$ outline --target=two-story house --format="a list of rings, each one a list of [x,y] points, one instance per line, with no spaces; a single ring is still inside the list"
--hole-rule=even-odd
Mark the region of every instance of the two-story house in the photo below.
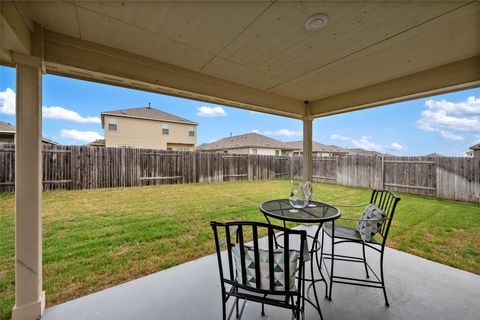
[[[197,123],[169,113],[147,106],[149,107],[136,108],[110,111],[101,113],[102,129],[104,127],[105,147],[129,147],[155,149],[186,151],[193,151],[197,140]]]
[[[11,125],[11,124],[6,122],[0,121],[0,143],[15,143],[15,137],[16,131],[15,126]],[[42,143],[45,145],[59,145],[58,143],[52,140],[42,137]]]

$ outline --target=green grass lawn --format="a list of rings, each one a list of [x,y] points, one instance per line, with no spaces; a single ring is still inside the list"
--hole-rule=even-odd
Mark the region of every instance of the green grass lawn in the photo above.
[[[271,181],[239,182],[211,184],[171,185],[117,189],[103,189],[79,191],[46,191],[43,196],[43,238],[44,286],[49,306],[85,295],[109,287],[212,253],[214,249],[209,221],[248,220],[265,221],[257,208],[260,203],[270,199],[288,196],[290,188],[286,180]],[[392,225],[388,246],[458,268],[480,274],[480,205],[402,194],[401,200]],[[0,196],[0,319],[9,319],[14,302],[14,194],[5,193]],[[321,201],[344,204],[368,202],[371,190],[324,184],[314,184],[314,198]],[[351,209],[344,211],[344,216],[358,216],[359,212]]]

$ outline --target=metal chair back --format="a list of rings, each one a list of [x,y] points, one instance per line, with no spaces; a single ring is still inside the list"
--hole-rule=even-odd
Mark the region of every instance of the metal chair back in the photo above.
[[[384,246],[386,242],[386,240],[395,211],[397,204],[401,199],[391,191],[387,190],[374,190],[371,197],[370,204],[374,204],[376,207],[385,212],[386,216],[386,219],[381,228],[379,232],[383,240],[381,245]]]
[[[302,278],[304,278],[304,257],[303,253],[307,250],[306,245],[306,230],[295,230],[264,223],[252,222],[233,222],[221,223],[213,221],[210,223],[214,233],[215,243],[223,294],[235,296],[263,303],[280,306],[288,304],[290,299],[294,296],[300,297],[302,290]],[[285,256],[284,270],[285,274],[284,285],[285,290],[280,291],[275,289],[274,264],[275,236],[277,232],[284,233],[283,252]],[[267,235],[268,241],[269,267],[268,269],[269,289],[261,288],[260,254],[259,235]],[[291,285],[290,280],[290,258],[291,242],[293,237],[299,237],[299,247],[294,248],[300,252],[299,257],[297,281],[295,292],[290,290]],[[255,278],[256,282],[254,286],[250,283],[247,286],[247,266],[245,262],[245,242],[251,237],[253,245],[255,270]],[[234,258],[232,250],[236,244],[239,246],[241,263],[240,264],[241,268],[235,272],[235,267]],[[264,301],[261,296],[265,297],[270,294],[279,295],[285,295],[285,301],[279,301],[279,304]],[[238,288],[259,294],[250,298],[246,298],[238,293]],[[225,283],[235,289],[226,292]],[[226,237],[222,240],[219,239],[221,234]],[[222,249],[226,249],[226,255],[222,254]],[[228,265],[228,270],[223,266]]]

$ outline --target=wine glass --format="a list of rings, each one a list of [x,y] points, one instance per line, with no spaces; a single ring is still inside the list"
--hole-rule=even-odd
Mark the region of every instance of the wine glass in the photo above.
[[[297,213],[298,211],[295,207],[298,201],[297,196],[298,191],[294,186],[292,182],[292,188],[289,199],[290,204],[292,207],[289,211],[292,213]]]

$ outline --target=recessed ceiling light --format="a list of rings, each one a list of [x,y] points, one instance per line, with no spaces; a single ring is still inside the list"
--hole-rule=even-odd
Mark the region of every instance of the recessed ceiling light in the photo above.
[[[313,31],[318,30],[324,27],[327,23],[329,18],[327,17],[329,16],[324,13],[317,13],[307,18],[304,25],[307,30]]]

